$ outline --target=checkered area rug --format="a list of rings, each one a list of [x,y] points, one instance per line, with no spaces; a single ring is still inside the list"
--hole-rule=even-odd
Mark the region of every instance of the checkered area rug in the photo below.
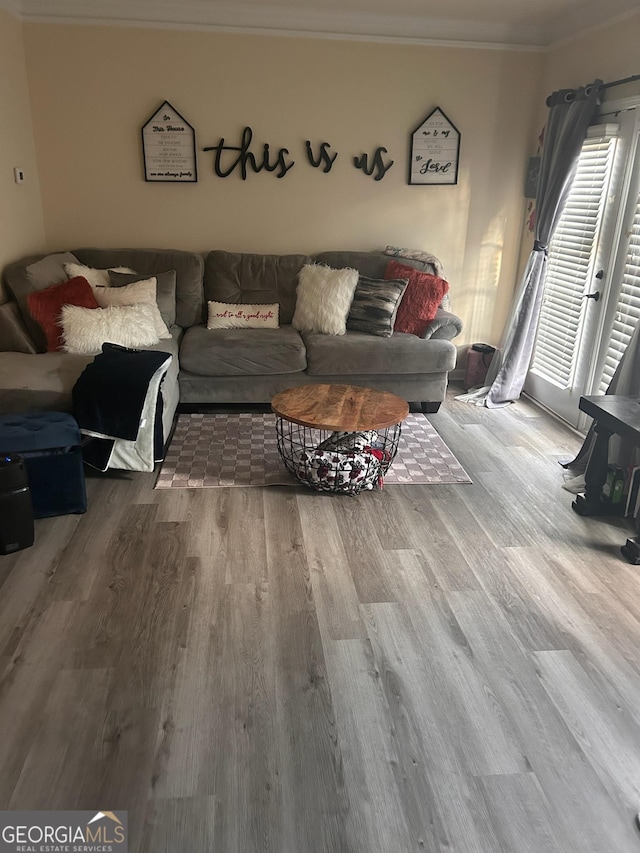
[[[182,488],[203,488],[278,485],[300,485],[299,481],[287,472],[277,450],[275,419],[273,414],[242,413],[238,414],[182,414],[178,416],[176,428],[156,483],[155,489]],[[470,478],[425,416],[411,414],[403,423],[398,452],[384,479],[385,484],[436,484],[471,483]]]
[[[286,470],[277,451],[275,415],[245,413],[226,415],[195,414],[179,416],[172,439],[155,486],[156,489],[209,489],[224,486],[298,486],[300,482]],[[469,476],[424,415],[410,415],[403,423],[398,452],[384,479],[385,485],[404,484],[471,483]]]

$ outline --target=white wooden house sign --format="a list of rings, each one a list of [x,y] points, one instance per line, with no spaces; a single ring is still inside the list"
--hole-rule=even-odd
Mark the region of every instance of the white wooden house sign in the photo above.
[[[460,143],[460,133],[439,107],[435,108],[419,126],[412,132],[409,175],[409,184],[424,185],[457,185]]]
[[[145,181],[192,182],[197,181],[195,138],[195,130],[170,103],[166,100],[142,127],[142,137],[145,177]]]

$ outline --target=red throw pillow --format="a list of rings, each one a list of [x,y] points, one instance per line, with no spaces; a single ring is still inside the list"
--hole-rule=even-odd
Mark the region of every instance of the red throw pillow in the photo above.
[[[45,334],[47,342],[47,352],[62,350],[60,315],[63,306],[69,304],[87,308],[95,308],[99,307],[90,284],[84,277],[78,276],[42,290],[30,293],[27,298],[28,309],[32,317],[42,328]]]
[[[447,281],[435,275],[425,273],[396,261],[390,261],[386,268],[384,279],[408,279],[409,283],[400,302],[394,325],[394,331],[410,333],[421,337],[427,326],[434,318],[438,308],[444,296],[448,291],[449,285]]]

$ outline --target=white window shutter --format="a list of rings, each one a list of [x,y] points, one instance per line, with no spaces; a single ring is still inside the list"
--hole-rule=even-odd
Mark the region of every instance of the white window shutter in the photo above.
[[[582,298],[596,273],[595,265],[598,243],[612,172],[618,128],[615,124],[592,126],[582,147],[568,199],[549,246],[544,295],[531,370],[560,389],[572,388],[586,300]]]
[[[598,391],[604,394],[608,387],[640,317],[640,196],[637,202],[630,233],[621,288],[618,298],[611,336],[605,360],[603,371]]]

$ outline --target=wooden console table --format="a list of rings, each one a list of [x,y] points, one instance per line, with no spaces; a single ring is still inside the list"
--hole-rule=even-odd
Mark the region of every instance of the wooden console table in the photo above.
[[[607,476],[609,441],[611,435],[616,434],[630,441],[636,445],[640,445],[640,404],[633,398],[611,395],[580,397],[579,408],[594,419],[595,443],[585,473],[585,494],[576,496],[572,506],[575,511],[584,516],[606,515],[610,513],[603,492],[603,488]],[[621,550],[624,556],[632,563],[640,566],[640,536],[628,540]]]

